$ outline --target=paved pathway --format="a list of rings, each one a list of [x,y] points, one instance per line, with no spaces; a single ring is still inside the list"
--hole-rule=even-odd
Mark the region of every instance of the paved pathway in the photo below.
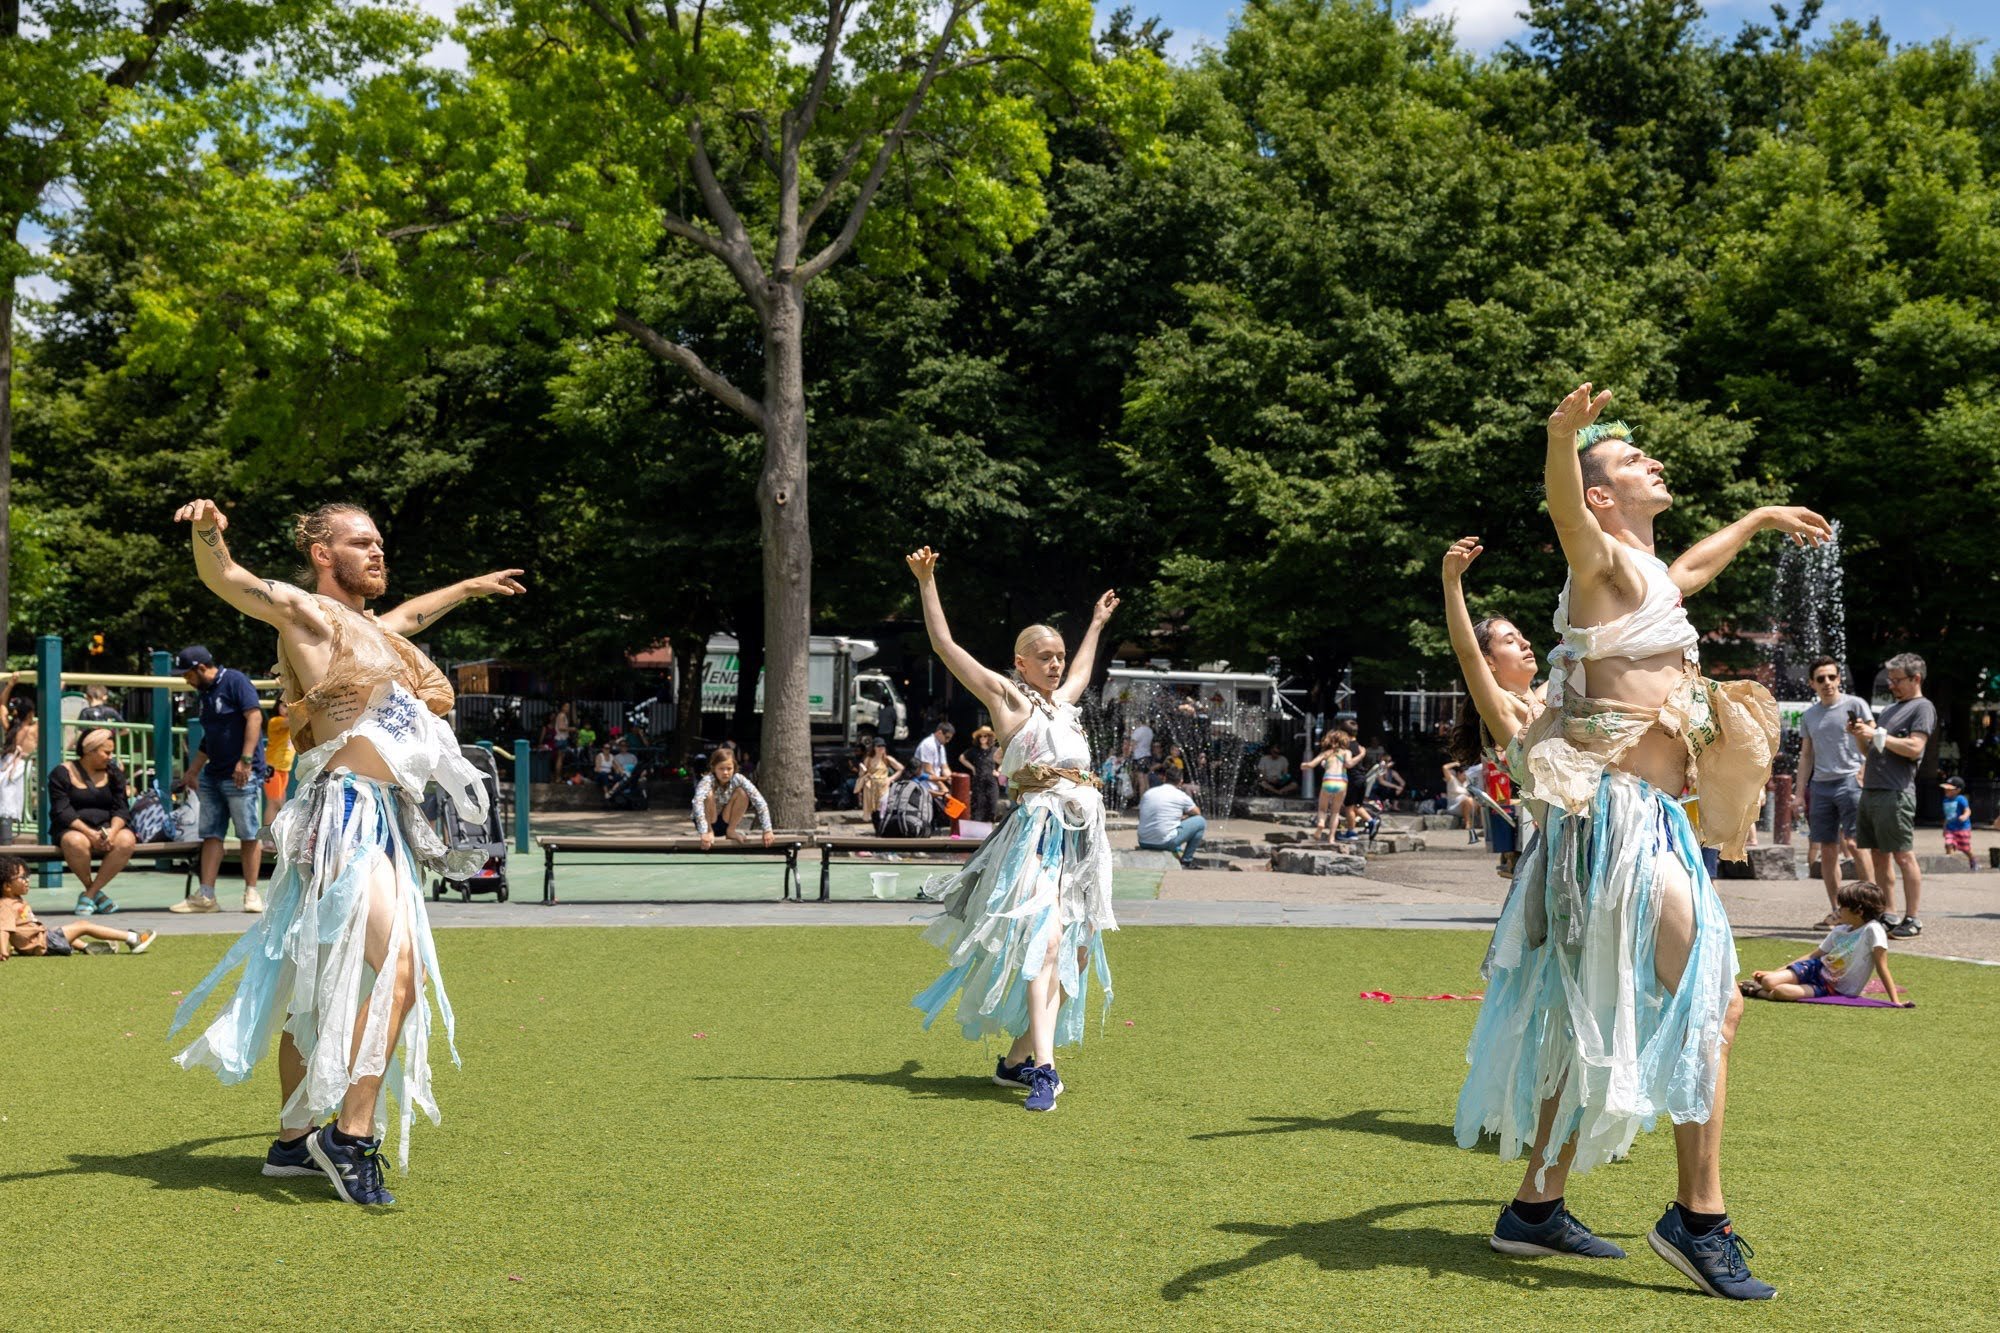
[[[1121,898],[1115,906],[1121,923],[1128,926],[1220,925],[1491,930],[1506,889],[1490,855],[1449,833],[1433,833],[1427,850],[1375,858],[1365,878],[1296,876],[1254,871],[1169,871],[1156,899]],[[517,899],[506,904],[447,900],[430,906],[438,928],[518,926],[628,926],[919,925],[936,911],[913,903],[848,898],[828,903],[784,903],[772,900],[716,902],[566,901],[553,906]],[[1895,944],[1898,951],[2000,963],[2000,871],[1932,875],[1925,877],[1924,937]],[[1722,881],[1722,895],[1738,937],[1818,940],[1813,926],[1827,906],[1818,881]],[[561,812],[536,821],[549,831],[643,834],[684,831],[685,813],[653,811],[633,817]],[[236,933],[250,922],[239,912],[183,917],[155,910],[122,912],[119,920],[171,934]],[[539,857],[515,859],[517,887],[539,897]],[[1219,834],[1261,840],[1269,823],[1224,821]],[[564,894],[574,898],[588,895],[588,866],[563,875]],[[1919,851],[1941,852],[1939,831],[1921,830]],[[1978,848],[2000,844],[2000,835],[1981,831]],[[238,894],[225,882],[221,900],[232,904]]]

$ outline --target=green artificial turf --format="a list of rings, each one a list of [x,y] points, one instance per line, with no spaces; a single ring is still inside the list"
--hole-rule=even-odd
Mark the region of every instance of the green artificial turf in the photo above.
[[[147,957],[16,960],[0,968],[10,1042],[0,1094],[0,1236],[10,1262],[5,1324],[36,1326],[854,1328],[1618,1328],[1971,1327],[1992,1317],[1999,1098],[1992,1066],[2000,970],[1899,956],[1895,971],[1923,1007],[1906,1012],[1756,1004],[1745,1021],[1732,1071],[1725,1167],[1733,1212],[1781,1296],[1772,1307],[1727,1308],[1701,1297],[1645,1249],[1643,1235],[1675,1188],[1669,1135],[1643,1136],[1631,1159],[1572,1182],[1574,1210],[1634,1253],[1625,1263],[1497,1258],[1484,1237],[1519,1168],[1451,1145],[1450,1120],[1474,1003],[1359,1000],[1361,989],[1417,995],[1470,988],[1485,938],[1477,933],[1158,928],[1123,931],[1110,942],[1119,993],[1106,1026],[1061,1060],[1068,1091],[1055,1115],[1032,1116],[987,1079],[997,1047],[919,1029],[906,1003],[938,961],[913,931],[886,929],[562,929],[455,930],[440,936],[466,1067],[437,1058],[444,1128],[420,1126],[397,1209],[377,1214],[336,1203],[324,1182],[259,1176],[276,1095],[270,1068],[235,1090],[168,1064],[167,1014],[228,941],[168,937]],[[1785,962],[1792,946],[1745,942],[1745,967]]]

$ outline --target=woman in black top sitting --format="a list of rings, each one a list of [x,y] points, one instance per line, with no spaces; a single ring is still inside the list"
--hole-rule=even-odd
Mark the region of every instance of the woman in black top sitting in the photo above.
[[[56,833],[65,862],[84,886],[74,909],[78,915],[109,914],[119,909],[102,890],[131,858],[137,839],[128,826],[130,811],[124,776],[113,762],[114,737],[109,728],[87,728],[78,739],[76,757],[53,770],[48,780],[52,830]],[[92,858],[101,860],[93,875]]]

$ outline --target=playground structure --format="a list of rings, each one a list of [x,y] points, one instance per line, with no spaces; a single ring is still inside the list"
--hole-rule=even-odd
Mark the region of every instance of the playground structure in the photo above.
[[[73,730],[83,724],[63,715],[64,691],[94,684],[116,689],[151,691],[150,721],[92,722],[89,726],[106,728],[114,733],[115,758],[128,777],[128,788],[134,800],[145,789],[155,790],[167,803],[173,776],[186,771],[188,754],[201,743],[202,727],[197,718],[180,727],[173,724],[172,694],[192,689],[172,665],[172,655],[162,650],[151,653],[149,675],[63,671],[61,636],[45,635],[36,637],[34,678],[40,738],[36,767],[29,788],[39,843],[53,842],[45,776],[69,757]],[[521,739],[513,749],[515,851],[529,851],[529,746]],[[39,872],[41,888],[51,888],[60,883],[61,867],[47,863]],[[261,696],[275,692],[276,680],[252,679]]]

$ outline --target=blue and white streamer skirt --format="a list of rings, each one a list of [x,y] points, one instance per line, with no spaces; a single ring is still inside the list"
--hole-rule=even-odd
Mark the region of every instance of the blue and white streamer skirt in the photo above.
[[[1052,940],[1059,940],[1054,959],[1062,995],[1054,1036],[1057,1047],[1081,1041],[1091,977],[1103,988],[1106,1013],[1113,995],[1102,935],[1117,928],[1111,905],[1112,863],[1100,790],[1086,779],[1091,756],[1073,704],[1035,710],[1007,746],[1001,760],[1015,807],[961,870],[929,881],[925,887],[946,902],[943,913],[925,930],[924,939],[946,951],[947,969],[911,1003],[923,1012],[926,1029],[956,1001],[954,1016],[967,1039],[1022,1035],[1028,1027],[1028,984],[1040,974]]]
[[[304,1129],[336,1113],[350,1085],[359,1078],[385,1076],[373,1118],[376,1136],[386,1129],[388,1098],[393,1094],[400,1108],[399,1166],[407,1170],[409,1133],[416,1107],[438,1123],[428,1058],[432,1024],[427,992],[433,992],[455,1065],[455,1021],[437,961],[421,881],[425,869],[469,876],[482,860],[477,851],[448,852],[418,808],[427,786],[435,781],[468,823],[484,822],[487,802],[481,776],[463,759],[452,731],[398,682],[383,682],[350,729],[299,756],[295,768],[296,795],[274,822],[278,875],[269,889],[266,912],[178,1006],[169,1035],[179,1031],[232,971],[244,969],[234,994],[207,1029],[174,1059],[182,1068],[209,1067],[228,1085],[246,1080],[281,1029],[291,1035],[306,1064],[306,1076],[281,1112],[282,1125]],[[394,916],[381,971],[369,970],[365,959],[371,884],[385,865],[393,878]],[[402,1062],[392,1066],[388,1028],[398,964],[407,951],[413,959],[416,997],[401,1033]],[[385,783],[326,765],[356,737],[370,741],[396,779]],[[370,1016],[351,1060],[353,1030],[365,996]]]

